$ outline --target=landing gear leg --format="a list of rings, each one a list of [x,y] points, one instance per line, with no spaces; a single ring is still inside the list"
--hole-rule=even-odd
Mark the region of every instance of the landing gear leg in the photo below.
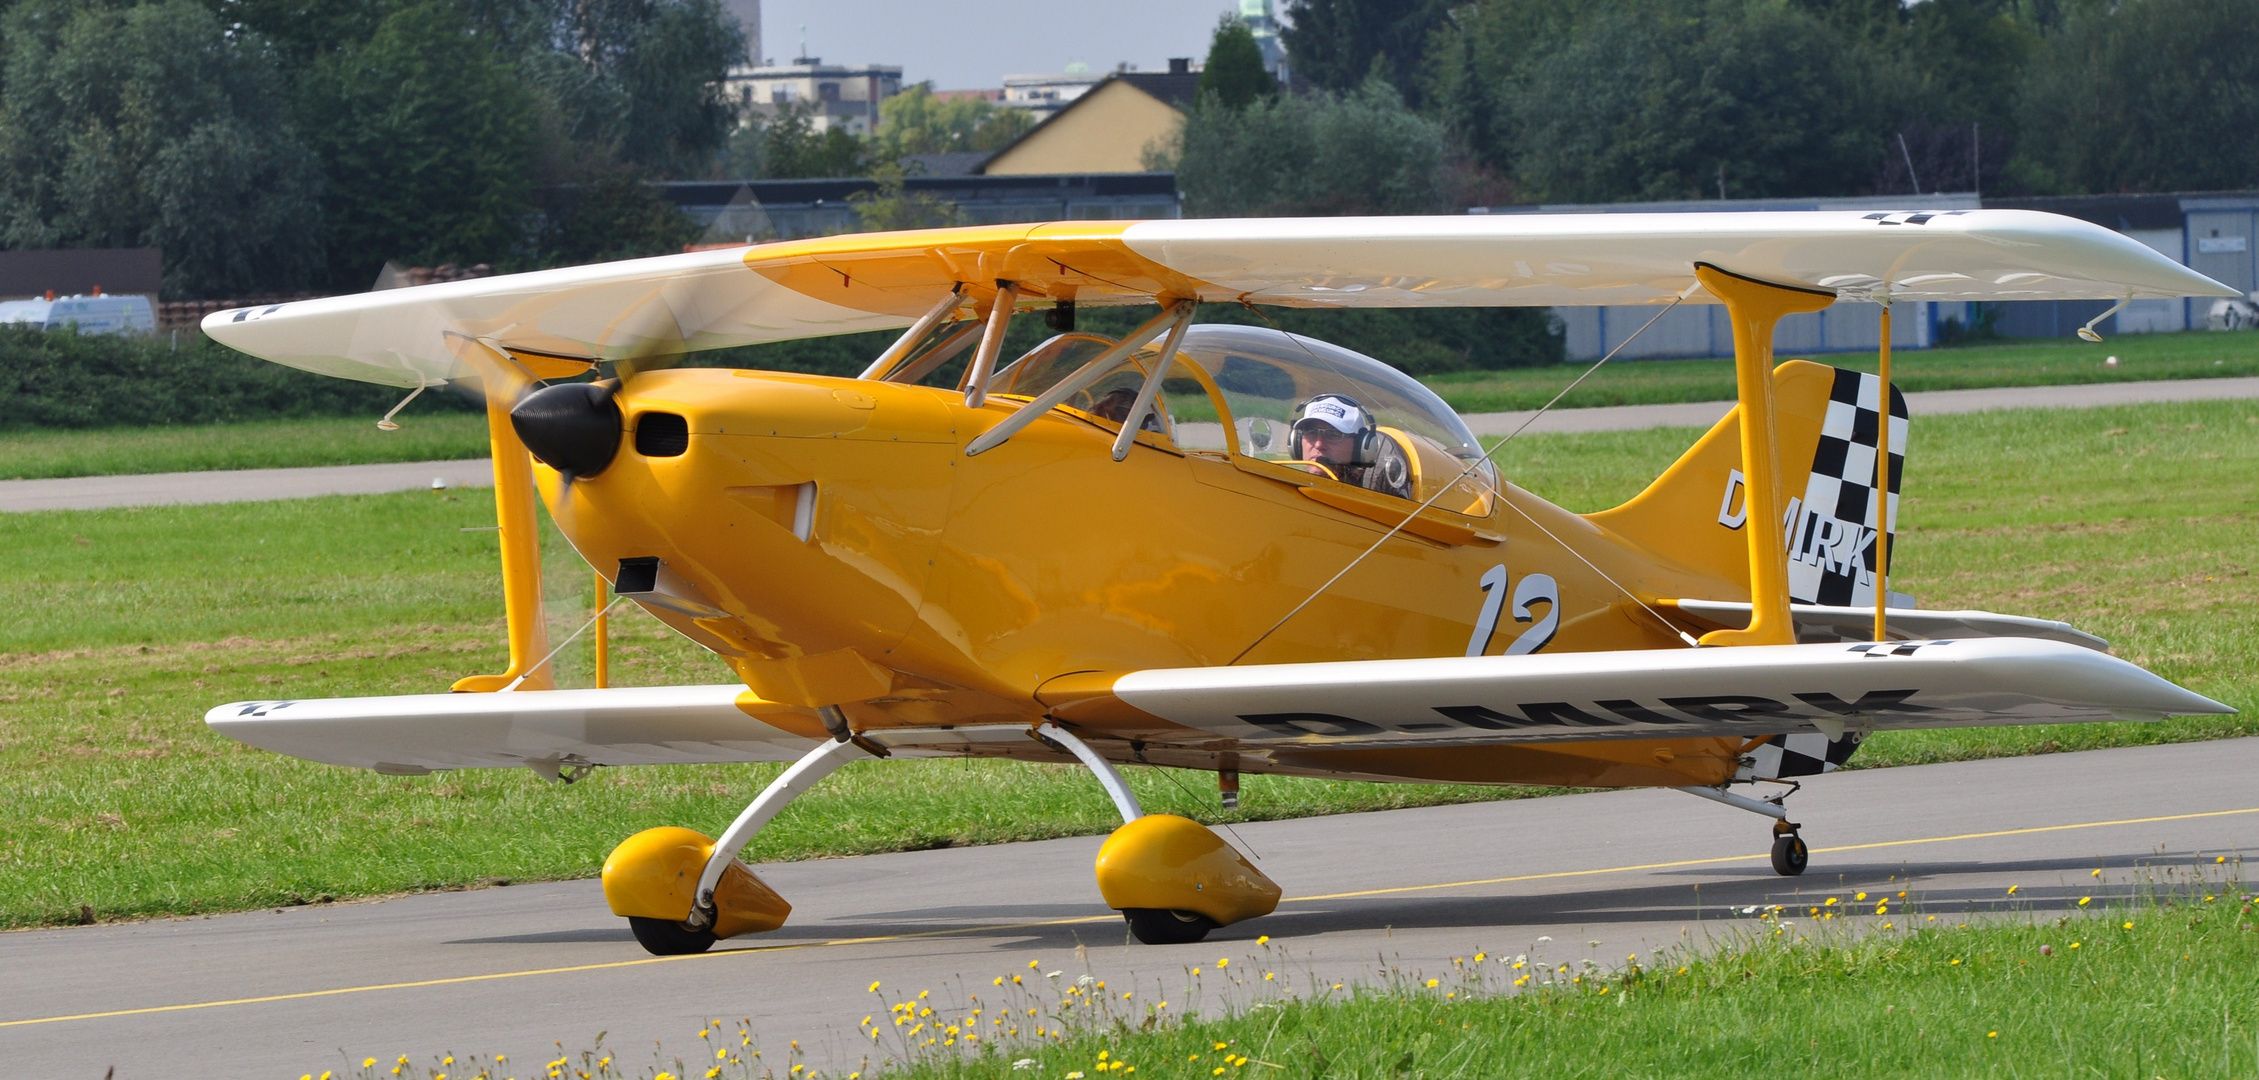
[[[1681,787],[1676,790],[1772,818],[1774,841],[1771,850],[1771,863],[1776,872],[1783,876],[1797,876],[1803,873],[1808,863],[1808,849],[1800,834],[1800,824],[1790,821],[1783,804],[1786,798],[1798,789],[1798,785],[1789,781],[1787,789],[1765,799],[1758,799],[1726,791],[1723,787]]]
[[[838,721],[835,738],[816,747],[772,781],[716,841],[689,829],[669,827],[650,828],[625,840],[607,858],[602,873],[603,890],[612,913],[626,917],[638,942],[656,956],[702,953],[720,939],[777,929],[789,915],[792,907],[735,858],[782,807],[843,764],[872,754],[847,730],[836,709],[827,709],[827,721]]]
[[[1125,822],[1102,847],[1095,866],[1100,890],[1108,905],[1122,912],[1132,935],[1145,945],[1182,944],[1200,941],[1215,928],[1272,912],[1281,894],[1279,888],[1204,825],[1176,815],[1145,815],[1116,768],[1081,739],[1054,724],[1046,722],[1035,729],[1036,737],[1075,756],[1091,769],[1115,803]]]

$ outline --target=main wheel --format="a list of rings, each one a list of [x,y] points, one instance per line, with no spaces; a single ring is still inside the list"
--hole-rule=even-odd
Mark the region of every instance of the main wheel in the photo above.
[[[1122,912],[1134,937],[1142,943],[1150,945],[1184,944],[1202,941],[1217,925],[1212,919],[1196,913],[1166,909],[1143,909],[1131,908]]]
[[[660,956],[686,955],[702,953],[711,948],[718,939],[711,930],[691,930],[679,922],[665,919],[629,916],[630,927],[637,941],[650,953]]]
[[[1771,863],[1776,872],[1783,876],[1798,876],[1804,872],[1808,863],[1808,849],[1800,834],[1787,833],[1776,836],[1771,852]]]

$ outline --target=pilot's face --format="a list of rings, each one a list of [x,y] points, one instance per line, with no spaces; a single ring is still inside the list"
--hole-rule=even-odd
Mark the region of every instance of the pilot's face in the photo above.
[[[1297,431],[1299,456],[1303,460],[1339,463],[1351,461],[1354,456],[1355,442],[1354,438],[1329,427],[1314,426]]]

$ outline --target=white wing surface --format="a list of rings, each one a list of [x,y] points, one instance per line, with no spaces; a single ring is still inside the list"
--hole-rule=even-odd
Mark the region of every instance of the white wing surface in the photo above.
[[[2130,238],[2076,219],[2018,209],[1908,213],[1877,211],[1522,215],[1050,223],[829,237],[518,274],[219,312],[203,320],[206,334],[245,353],[319,373],[404,387],[468,376],[448,344],[450,335],[522,352],[587,359],[617,359],[903,327],[957,286],[977,301],[1008,277],[1030,304],[1068,298],[1093,306],[1169,295],[1311,307],[1567,306],[1664,302],[1694,286],[1694,264],[1707,262],[1737,274],[1866,300],[1888,289],[1899,300],[2106,299],[2241,295]]]
[[[1711,735],[1760,735],[1805,730],[1841,732],[2135,719],[2234,711],[2116,658],[2069,643],[2022,638],[1773,646],[1148,670],[1120,676],[1110,690],[1122,703],[1172,722],[1245,741],[1326,746],[1402,746]]]
[[[207,712],[206,723],[218,733],[256,747],[306,759],[397,774],[417,774],[440,769],[529,766],[554,771],[558,766],[792,761],[817,743],[778,729],[738,709],[737,701],[749,691],[741,685],[414,695],[365,698],[252,701],[219,706]]]

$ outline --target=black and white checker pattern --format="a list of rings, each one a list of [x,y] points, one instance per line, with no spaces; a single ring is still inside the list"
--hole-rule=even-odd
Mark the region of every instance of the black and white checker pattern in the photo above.
[[[1837,740],[1819,732],[1800,732],[1776,736],[1747,755],[1746,762],[1737,772],[1736,780],[1785,779],[1816,775],[1831,771],[1846,762],[1866,736],[1860,732],[1847,732]]]
[[[1841,606],[1865,606],[1874,603],[1875,531],[1881,501],[1875,497],[1875,461],[1882,414],[1880,377],[1838,368],[1835,374],[1821,436],[1816,446],[1803,496],[1793,502],[1788,517],[1790,595],[1794,602]],[[1893,386],[1890,404],[1890,493],[1886,526],[1895,542],[1895,523],[1908,429],[1908,415],[1904,396]]]

